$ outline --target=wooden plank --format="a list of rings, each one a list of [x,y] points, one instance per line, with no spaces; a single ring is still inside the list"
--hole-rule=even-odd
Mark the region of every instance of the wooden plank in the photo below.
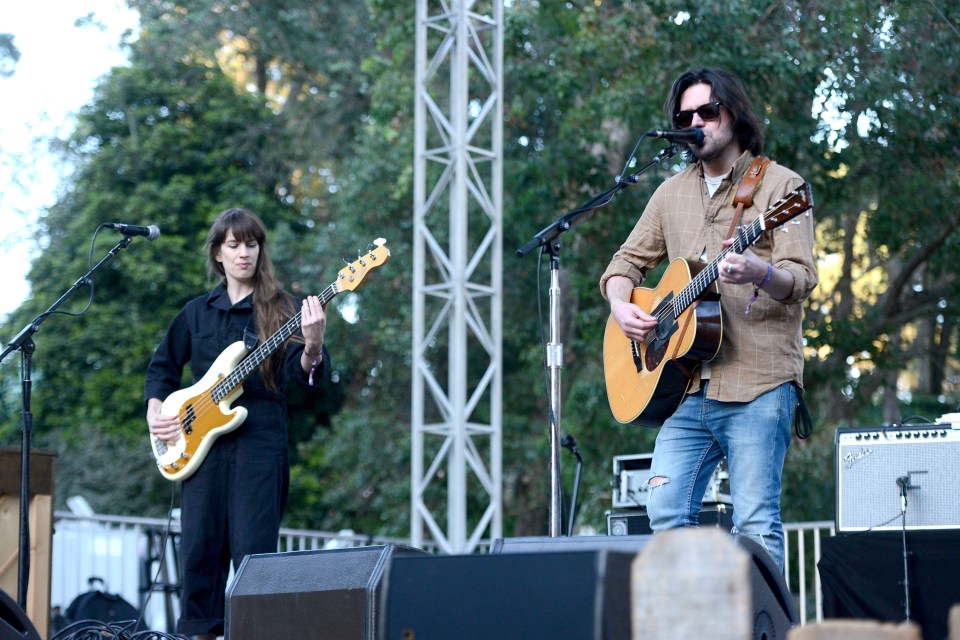
[[[30,535],[29,551],[30,555],[30,567],[28,575],[26,613],[42,639],[48,637],[50,621],[51,577],[54,493],[56,452],[46,451],[31,451],[30,466],[30,494],[28,523]],[[17,448],[0,448],[0,588],[15,600],[19,590],[21,451]]]

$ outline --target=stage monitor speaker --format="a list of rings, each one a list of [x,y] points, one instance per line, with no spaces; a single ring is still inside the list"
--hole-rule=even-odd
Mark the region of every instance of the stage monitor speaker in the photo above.
[[[7,593],[0,589],[0,640],[40,640],[40,636],[32,623],[23,611]]]
[[[842,532],[899,530],[904,527],[909,530],[960,528],[960,501],[956,500],[960,484],[960,430],[954,430],[948,425],[925,424],[862,428],[841,428],[836,431],[836,530]]]
[[[279,640],[289,638],[301,640],[376,640],[382,607],[381,600],[385,586],[386,575],[393,558],[425,553],[417,549],[394,545],[378,546],[251,555],[245,558],[228,590],[226,632],[226,640]]]
[[[753,620],[753,640],[773,640],[777,638],[785,638],[789,629],[800,623],[793,597],[782,574],[770,555],[757,541],[742,535],[735,535],[731,537],[750,557],[749,575]],[[561,552],[592,550],[606,550],[635,555],[642,552],[653,536],[649,535],[617,535],[611,536],[534,537],[497,539],[491,547],[491,554],[503,554],[541,552]]]
[[[554,640],[558,638],[576,638],[586,640],[630,640],[630,565],[636,554],[609,550],[584,549],[557,552],[411,557],[396,558],[392,564],[387,588],[384,637],[393,640]]]
[[[774,640],[787,637],[789,629],[801,624],[793,597],[782,573],[768,552],[754,539],[741,535],[735,535],[734,540],[750,555],[751,565],[749,574],[753,615],[753,640]]]

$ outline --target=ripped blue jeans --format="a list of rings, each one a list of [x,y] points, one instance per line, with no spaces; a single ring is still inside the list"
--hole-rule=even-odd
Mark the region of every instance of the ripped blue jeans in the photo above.
[[[655,531],[687,526],[697,526],[703,497],[715,468],[725,455],[728,462],[733,513],[734,533],[749,536],[766,549],[783,572],[784,565],[784,537],[780,513],[781,480],[786,453],[791,440],[791,424],[797,401],[796,388],[790,383],[785,383],[749,402],[724,402],[706,399],[704,388],[686,397],[679,408],[662,426],[657,437],[652,461],[647,508],[651,528]]]

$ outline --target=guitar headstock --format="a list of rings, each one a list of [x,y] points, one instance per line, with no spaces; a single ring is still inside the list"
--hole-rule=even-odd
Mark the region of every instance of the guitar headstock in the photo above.
[[[805,183],[774,204],[772,208],[763,215],[764,228],[771,229],[779,226],[794,218],[814,206],[811,187],[809,183]]]
[[[356,289],[366,276],[369,271],[378,267],[385,263],[390,258],[390,252],[386,246],[386,239],[378,238],[374,243],[368,246],[368,252],[360,256],[338,272],[336,286],[338,290],[343,291]]]

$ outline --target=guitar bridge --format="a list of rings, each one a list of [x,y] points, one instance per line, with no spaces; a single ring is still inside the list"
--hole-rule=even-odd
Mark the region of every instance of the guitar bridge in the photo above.
[[[637,341],[631,341],[631,352],[632,358],[636,368],[637,373],[641,373],[643,369],[643,361],[639,345]]]

